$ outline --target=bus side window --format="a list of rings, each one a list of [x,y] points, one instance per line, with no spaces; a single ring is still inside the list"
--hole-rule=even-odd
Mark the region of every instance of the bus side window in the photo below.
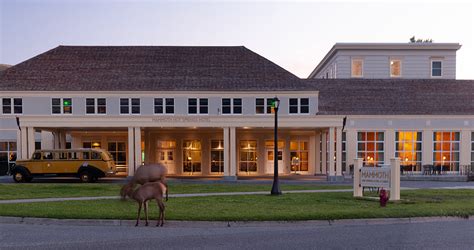
[[[94,152],[92,152],[91,159],[100,160],[101,158],[101,157],[100,153]]]
[[[77,152],[70,152],[68,153],[69,155],[69,159],[75,160],[79,159],[77,157]]]
[[[36,160],[41,160],[41,153],[39,152],[37,152],[33,154],[33,159]]]
[[[49,159],[47,160],[53,159],[53,155],[52,152],[44,152],[43,155],[43,159]]]

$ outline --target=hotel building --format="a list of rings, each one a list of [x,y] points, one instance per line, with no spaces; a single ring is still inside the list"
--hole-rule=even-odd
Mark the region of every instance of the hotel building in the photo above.
[[[364,50],[356,49],[357,44],[345,45],[336,44],[307,79],[301,79],[245,47],[100,46],[60,46],[14,66],[0,73],[0,98],[2,102],[0,119],[0,164],[7,165],[16,159],[29,158],[35,149],[99,147],[111,152],[122,174],[133,175],[136,168],[143,163],[160,162],[166,165],[171,176],[222,176],[227,179],[234,179],[238,176],[259,176],[273,174],[273,158],[278,157],[280,174],[326,175],[329,180],[339,180],[349,173],[353,158],[363,158],[366,165],[377,165],[388,163],[390,158],[400,157],[404,170],[421,173],[423,164],[442,167],[444,173],[456,174],[474,162],[474,80],[455,80],[455,54],[460,44],[425,45],[389,44],[370,51],[369,44],[361,44]],[[280,98],[278,154],[274,155],[273,133],[274,119],[271,104],[274,97]]]

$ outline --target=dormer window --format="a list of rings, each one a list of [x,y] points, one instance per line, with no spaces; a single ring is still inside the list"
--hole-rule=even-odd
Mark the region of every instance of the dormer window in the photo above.
[[[363,59],[352,59],[351,64],[351,77],[355,78],[359,78],[363,77]]]
[[[431,63],[431,76],[434,77],[442,77],[442,61],[440,60],[432,60]]]

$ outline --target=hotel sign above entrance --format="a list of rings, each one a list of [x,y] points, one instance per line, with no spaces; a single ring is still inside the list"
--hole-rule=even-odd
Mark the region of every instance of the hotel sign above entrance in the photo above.
[[[360,185],[363,187],[373,187],[390,188],[391,171],[390,167],[362,167],[360,170]]]

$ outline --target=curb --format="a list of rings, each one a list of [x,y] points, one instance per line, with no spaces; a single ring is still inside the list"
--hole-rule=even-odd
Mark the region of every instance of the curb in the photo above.
[[[313,227],[336,226],[380,225],[419,223],[440,222],[467,221],[474,221],[474,215],[467,218],[457,217],[423,217],[401,218],[385,218],[363,219],[320,220],[294,221],[174,221],[172,220],[166,221],[166,227],[171,228],[216,228],[239,227],[266,227],[270,226],[287,227],[292,227],[296,225],[301,226]],[[21,217],[6,217],[0,216],[0,224],[15,224],[40,225],[95,226],[125,226],[130,227],[135,225],[135,220],[79,219],[59,219],[43,218]],[[151,227],[155,226],[155,221],[153,218],[150,222]],[[144,227],[144,221],[141,219],[140,227]]]

